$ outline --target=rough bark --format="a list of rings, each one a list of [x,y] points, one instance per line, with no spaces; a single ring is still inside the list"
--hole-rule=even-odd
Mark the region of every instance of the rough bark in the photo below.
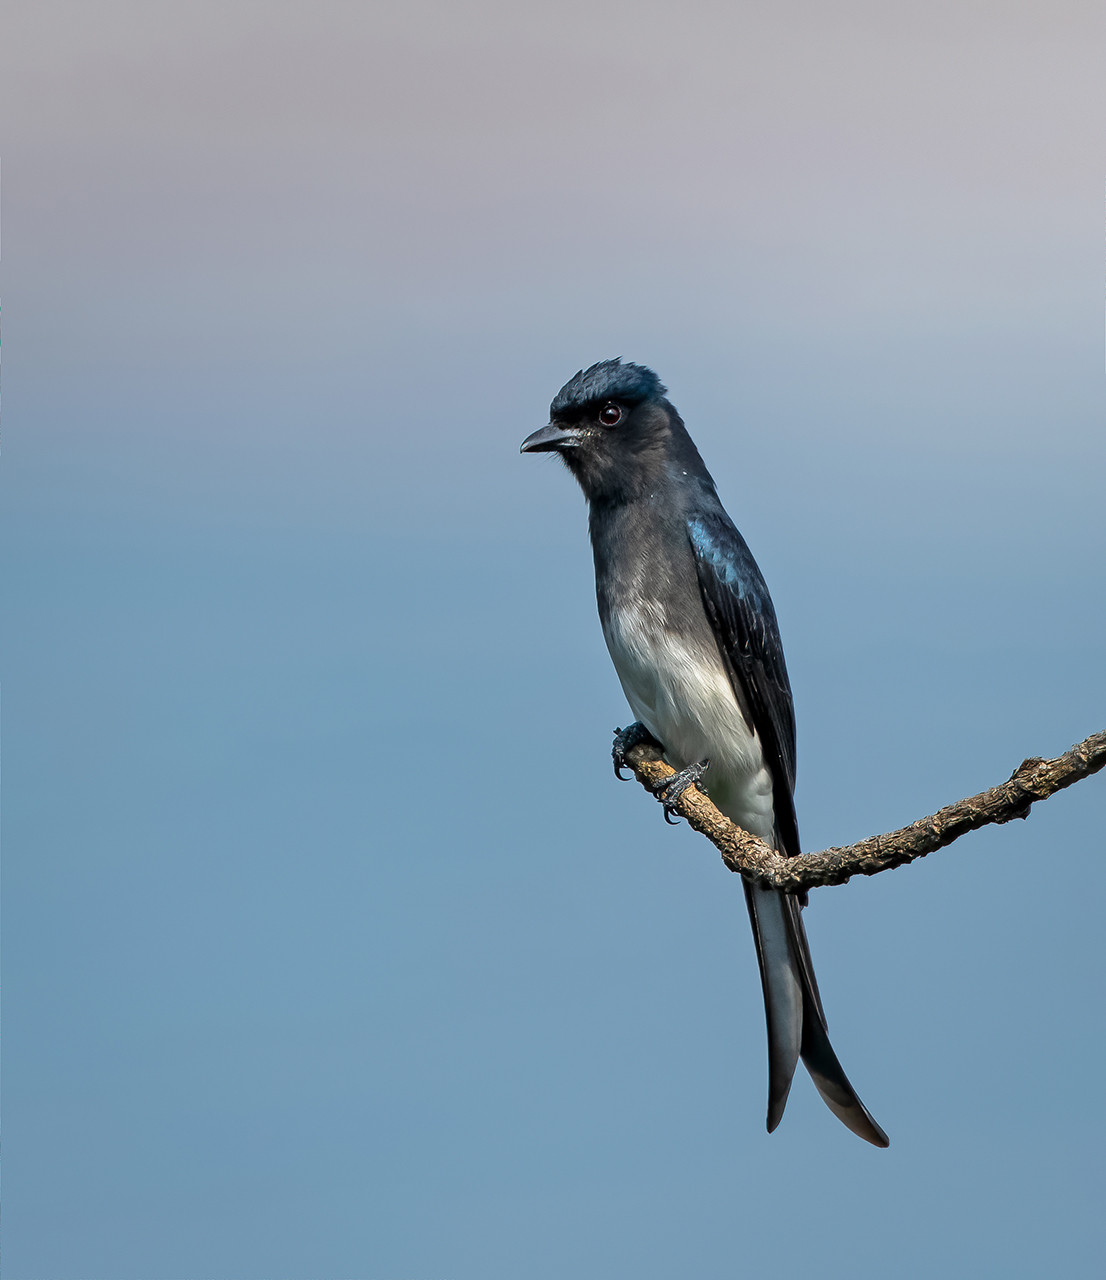
[[[1024,761],[1004,783],[948,806],[897,831],[867,838],[855,844],[793,858],[784,857],[725,817],[704,792],[692,785],[670,807],[718,848],[727,867],[753,881],[795,893],[815,887],[846,883],[853,875],[870,875],[905,864],[947,845],[973,829],[1028,816],[1032,805],[1106,767],[1106,732],[1094,734],[1055,759],[1030,758]],[[644,742],[627,750],[624,761],[647,790],[654,791],[675,773],[654,744]]]

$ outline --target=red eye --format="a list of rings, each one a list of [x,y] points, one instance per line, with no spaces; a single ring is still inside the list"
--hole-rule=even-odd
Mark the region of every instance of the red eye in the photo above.
[[[622,419],[622,410],[618,405],[611,403],[604,406],[599,414],[599,422],[606,426],[614,426]]]

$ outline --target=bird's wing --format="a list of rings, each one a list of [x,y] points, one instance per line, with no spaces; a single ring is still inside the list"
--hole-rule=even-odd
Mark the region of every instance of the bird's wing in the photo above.
[[[794,804],[796,745],[793,703],[774,609],[764,579],[743,538],[720,507],[688,518],[688,528],[703,602],[740,705],[747,710],[773,778],[773,806],[780,852],[797,857],[800,847]],[[802,1056],[820,1094],[837,1116],[855,1133],[880,1147],[889,1141],[852,1088],[831,1046],[797,896],[745,886],[763,984],[769,1035],[769,1131],[781,1118],[798,1057]]]
[[[773,779],[773,802],[782,853],[792,857],[801,853],[793,799],[796,771],[796,740],[793,702],[777,622],[767,585],[744,539],[721,508],[714,512],[696,513],[687,522],[704,606],[740,704],[747,709]]]

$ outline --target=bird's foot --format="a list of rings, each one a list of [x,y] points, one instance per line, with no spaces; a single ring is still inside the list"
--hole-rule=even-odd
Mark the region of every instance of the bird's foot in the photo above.
[[[665,820],[671,825],[677,825],[678,818],[673,817],[676,803],[682,794],[693,785],[699,785],[701,777],[709,765],[709,759],[692,764],[668,778],[654,788],[654,793],[663,805]]]
[[[629,780],[623,777],[622,768],[630,768],[625,757],[631,748],[643,743],[651,743],[660,749],[660,745],[642,722],[635,722],[624,730],[616,727],[612,754],[615,776],[621,780]]]

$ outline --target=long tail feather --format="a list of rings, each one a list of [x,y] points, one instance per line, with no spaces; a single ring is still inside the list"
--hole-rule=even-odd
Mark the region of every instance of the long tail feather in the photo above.
[[[755,941],[763,988],[768,1035],[769,1087],[767,1128],[770,1133],[777,1127],[783,1115],[801,1050],[804,1003],[804,985],[790,936],[791,930],[783,894],[746,883],[744,888]]]
[[[756,945],[764,995],[768,1036],[769,1069],[768,1132],[774,1131],[782,1118],[798,1061],[802,1059],[818,1091],[830,1110],[854,1133],[876,1146],[888,1147],[889,1138],[868,1111],[850,1083],[830,1043],[799,903],[795,897],[745,883],[744,887]]]
[[[889,1147],[889,1138],[869,1112],[849,1081],[831,1045],[826,1031],[816,1016],[806,1016],[805,1010],[801,1051],[802,1060],[824,1102],[835,1115],[855,1134],[878,1147]]]
[[[801,1052],[802,1060],[823,1100],[833,1113],[855,1134],[878,1147],[888,1147],[889,1138],[868,1111],[848,1079],[830,1043],[826,1021],[814,976],[813,966],[799,902],[789,895],[785,904],[790,933],[803,981],[803,998]]]

